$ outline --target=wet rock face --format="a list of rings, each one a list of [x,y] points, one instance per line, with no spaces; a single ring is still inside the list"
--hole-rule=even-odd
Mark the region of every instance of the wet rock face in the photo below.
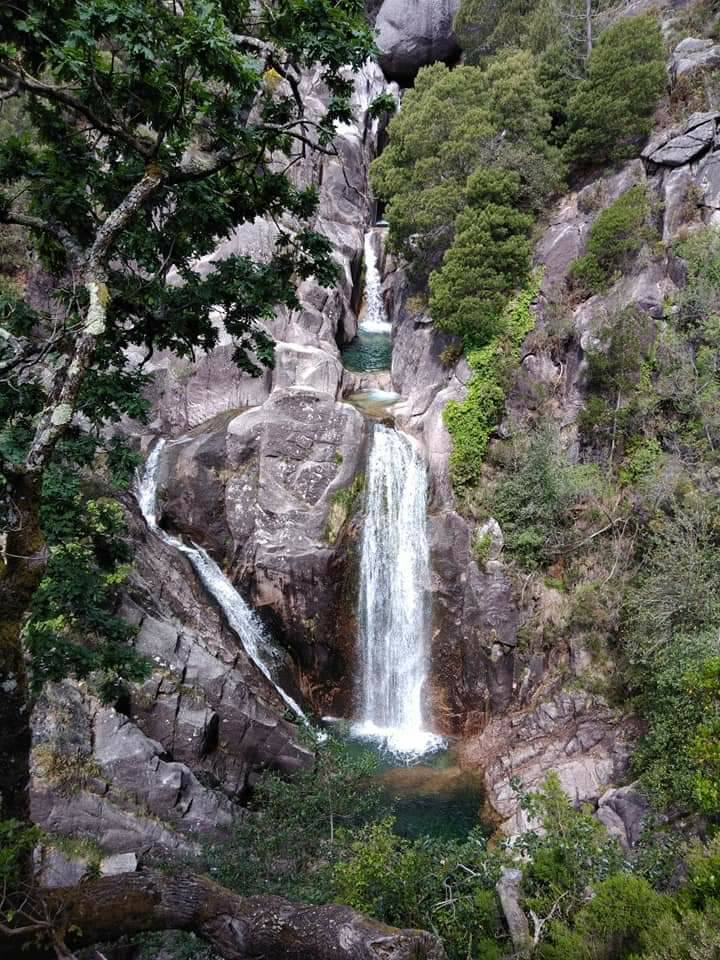
[[[459,58],[460,48],[453,32],[453,20],[459,9],[460,0],[384,0],[376,18],[375,25],[378,32],[377,42],[380,52],[380,63],[387,77],[405,84],[411,83],[420,68],[437,61],[453,62]]]
[[[133,688],[128,715],[171,756],[222,787],[231,796],[243,797],[260,769],[268,767],[289,773],[311,762],[308,752],[297,743],[297,728],[282,719],[285,707],[274,689],[247,658],[236,635],[226,625],[217,607],[209,600],[188,561],[139,525],[133,530],[136,547],[134,570],[120,613],[139,628],[135,647],[156,666],[152,675],[142,686]]]
[[[513,692],[513,654],[517,641],[518,616],[511,586],[501,564],[496,561],[479,564],[474,558],[471,545],[472,531],[468,523],[455,512],[447,512],[430,518],[433,613],[433,634],[431,652],[432,697],[435,717],[446,734],[466,736],[483,728],[491,716],[503,712],[509,705]]]

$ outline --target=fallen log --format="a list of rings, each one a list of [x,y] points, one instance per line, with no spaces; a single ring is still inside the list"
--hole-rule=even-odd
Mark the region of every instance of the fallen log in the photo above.
[[[414,960],[446,960],[440,940],[427,932],[396,929],[365,917],[345,905],[311,906],[272,896],[241,897],[202,876],[188,873],[167,874],[153,870],[94,879],[72,888],[47,891],[47,913],[57,917],[55,928],[69,948],[116,940],[125,935],[164,930],[192,931],[207,940],[224,960]],[[7,955],[0,934],[0,956]],[[12,948],[19,946],[16,936]]]

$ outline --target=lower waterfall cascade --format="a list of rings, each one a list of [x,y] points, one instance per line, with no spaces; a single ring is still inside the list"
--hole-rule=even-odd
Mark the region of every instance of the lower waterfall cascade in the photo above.
[[[137,483],[137,500],[142,514],[149,528],[167,544],[187,556],[202,583],[221,608],[230,627],[238,637],[247,656],[274,688],[288,708],[293,711],[308,728],[310,724],[300,705],[278,684],[268,663],[277,655],[259,618],[204,549],[196,545],[189,546],[179,539],[171,536],[159,526],[157,519],[157,497],[158,475],[161,457],[166,444],[165,439],[159,439],[147,458],[144,470]],[[315,731],[315,736],[323,736]]]
[[[352,732],[357,736],[380,741],[390,752],[408,759],[417,758],[444,745],[443,738],[425,729],[423,722],[423,692],[427,679],[430,624],[428,594],[430,579],[429,550],[427,536],[427,469],[421,456],[411,439],[391,427],[375,424],[368,465],[366,487],[366,510],[362,538],[359,608],[359,677],[358,718]]]

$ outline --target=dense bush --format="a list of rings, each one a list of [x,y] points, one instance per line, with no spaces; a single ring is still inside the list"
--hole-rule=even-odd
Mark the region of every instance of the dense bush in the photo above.
[[[523,568],[532,569],[551,562],[561,554],[572,529],[573,511],[584,498],[601,491],[603,483],[601,476],[593,465],[572,465],[560,447],[558,436],[548,425],[531,434],[517,436],[511,445],[507,467],[489,498],[488,509],[501,525],[505,538],[506,549]]]
[[[514,51],[482,68],[463,66],[451,71],[441,63],[420,70],[414,88],[405,97],[402,110],[389,124],[389,144],[381,156],[372,164],[371,177],[375,194],[386,201],[391,245],[405,255],[419,278],[425,279],[453,240],[456,218],[467,202],[467,179],[482,166],[514,171],[519,177],[517,203],[528,210],[538,210],[561,183],[562,167],[558,151],[545,142],[551,124],[548,108],[539,89],[532,57],[526,51]]]
[[[348,856],[335,867],[333,881],[336,899],[392,925],[432,930],[442,937],[450,960],[464,960],[469,956],[479,960],[500,960],[505,932],[494,887],[499,875],[501,855],[488,850],[485,839],[479,834],[471,834],[466,841],[438,841],[427,837],[411,841],[394,834],[392,819],[369,826],[359,833],[351,846]]]
[[[627,266],[630,260],[654,234],[648,225],[650,203],[645,189],[638,185],[626,191],[597,217],[589,232],[586,254],[573,263],[570,273],[570,279],[574,286],[587,295],[598,292],[606,286],[616,272]]]
[[[552,0],[508,0],[463,0],[453,24],[467,62],[475,64],[505,48],[523,46],[537,54],[558,39],[561,32],[561,25]]]
[[[519,178],[516,174],[483,168],[469,179],[467,187],[468,207],[457,218],[455,240],[445,255],[441,269],[430,277],[430,312],[438,327],[461,337],[467,349],[484,346],[502,331],[502,313],[511,294],[526,281],[529,270],[531,248],[528,235],[533,219],[511,206],[519,190]]]
[[[654,16],[639,16],[621,20],[602,34],[589,59],[587,76],[579,85],[568,105],[568,121],[569,137],[565,148],[568,159],[583,165],[598,165],[611,160],[623,159],[636,153],[638,142],[650,132],[652,115],[666,83],[665,53],[660,29]]]
[[[328,869],[345,848],[339,830],[359,825],[386,812],[385,802],[379,787],[371,782],[377,760],[368,752],[352,753],[339,741],[331,740],[318,748],[313,768],[296,773],[289,781],[272,772],[265,773],[255,787],[249,815],[236,823],[231,840],[208,850],[208,862],[213,878],[241,894],[278,893],[314,902],[326,900],[330,895]]]
[[[452,438],[453,447],[450,459],[450,468],[453,485],[458,490],[467,489],[477,482],[489,441],[499,422],[508,389],[518,362],[521,343],[535,323],[531,305],[538,293],[539,277],[528,288],[507,305],[499,322],[500,334],[480,349],[471,350],[467,356],[472,375],[467,387],[467,395],[464,400],[447,402],[443,414],[445,423]]]

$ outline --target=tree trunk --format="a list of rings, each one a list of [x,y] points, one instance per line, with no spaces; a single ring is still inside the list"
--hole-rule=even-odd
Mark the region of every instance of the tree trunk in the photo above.
[[[339,905],[309,906],[270,896],[240,897],[202,877],[190,874],[165,874],[149,871],[98,879],[67,890],[54,890],[47,893],[49,913],[53,915],[58,904],[64,904],[62,926],[72,947],[116,940],[121,936],[161,930],[191,930],[206,939],[225,960],[256,960],[261,957],[276,960],[444,960],[445,953],[437,938],[426,932],[395,929],[364,917],[348,907]],[[0,954],[4,959],[7,955],[0,935]]]
[[[586,51],[587,57],[589,60],[593,47],[593,0],[586,0],[586,8],[585,12],[586,20]]]
[[[28,691],[21,632],[28,612],[32,596],[42,576],[45,558],[38,516],[39,482],[36,478],[21,475],[12,485],[13,527],[6,535],[0,560],[0,819],[29,820],[29,771],[31,740],[30,718],[31,708]]]

